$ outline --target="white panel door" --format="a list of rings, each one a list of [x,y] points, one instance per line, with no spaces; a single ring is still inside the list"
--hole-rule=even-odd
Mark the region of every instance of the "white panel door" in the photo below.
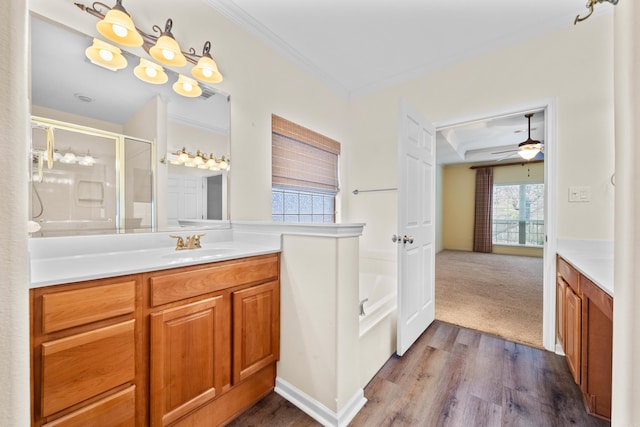
[[[167,193],[168,197],[167,212],[167,223],[170,225],[178,225],[178,220],[183,219],[201,219],[206,218],[206,212],[203,200],[203,188],[204,184],[203,177],[174,174],[169,174],[168,177]]]
[[[435,297],[435,154],[435,130],[432,124],[404,100],[400,98],[399,115],[398,167],[398,311],[397,334],[397,354],[402,356],[433,321],[435,317],[434,301]]]

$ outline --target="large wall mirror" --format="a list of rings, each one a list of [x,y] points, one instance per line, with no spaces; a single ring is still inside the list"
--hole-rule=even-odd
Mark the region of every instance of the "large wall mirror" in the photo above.
[[[94,38],[32,13],[31,20],[31,98],[32,104],[31,219],[40,229],[31,236],[46,236],[153,231],[181,225],[196,220],[227,221],[228,217],[230,171],[216,167],[187,167],[177,162],[179,152],[190,153],[192,159],[200,150],[206,159],[212,157],[230,166],[229,95],[201,83],[202,94],[194,98],[183,97],[171,89],[178,74],[165,68],[170,80],[161,85],[148,84],[135,77],[133,70],[140,62],[139,58],[123,49],[127,67],[115,72],[95,65],[84,55]],[[49,140],[54,141],[54,160],[44,155]]]

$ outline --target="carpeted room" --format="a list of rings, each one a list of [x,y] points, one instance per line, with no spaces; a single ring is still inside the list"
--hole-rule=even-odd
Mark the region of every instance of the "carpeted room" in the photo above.
[[[470,163],[443,166],[441,186],[442,210],[443,250],[436,255],[436,319],[503,337],[507,339],[542,348],[543,296],[543,251],[541,245],[520,245],[498,244],[490,245],[488,253],[474,252],[474,241],[476,190],[476,169]],[[519,185],[543,183],[544,162],[530,164],[493,167],[492,185]]]

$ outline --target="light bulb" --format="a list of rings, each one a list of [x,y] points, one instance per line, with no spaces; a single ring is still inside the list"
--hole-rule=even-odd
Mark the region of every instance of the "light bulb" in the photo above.
[[[183,87],[185,91],[190,92],[193,88],[192,84],[188,83],[183,83]]]
[[[156,77],[158,73],[156,69],[152,67],[146,67],[145,70],[145,74],[151,78],[155,78]]]
[[[104,60],[109,62],[113,60],[113,53],[110,51],[106,49],[100,49],[99,52],[100,57]]]
[[[208,69],[209,68],[204,68],[203,70],[202,68],[202,73],[205,77],[210,78],[213,74],[212,70]]]
[[[113,24],[112,27],[113,33],[122,38],[124,38],[127,36],[128,32],[128,30],[123,26],[117,24]]]
[[[168,60],[173,60],[175,56],[175,53],[172,51],[167,49],[163,49],[162,51],[162,55]]]

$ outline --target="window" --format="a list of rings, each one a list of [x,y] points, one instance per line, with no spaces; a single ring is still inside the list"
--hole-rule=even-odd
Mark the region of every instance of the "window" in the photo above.
[[[340,143],[275,115],[272,118],[272,221],[277,222],[335,222],[335,197],[339,189],[338,172],[338,162],[340,151]]]
[[[493,244],[504,245],[542,246],[544,241],[544,183],[533,184],[493,185],[493,224],[492,238]]]

